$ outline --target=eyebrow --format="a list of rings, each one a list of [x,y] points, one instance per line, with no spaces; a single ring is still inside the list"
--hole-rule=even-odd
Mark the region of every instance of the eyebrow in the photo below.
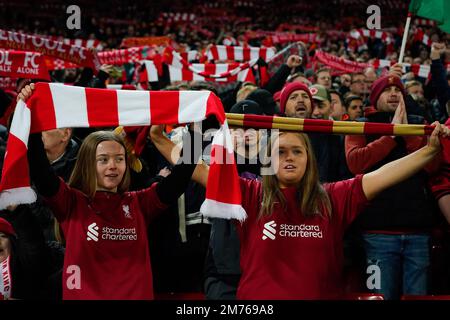
[[[288,148],[301,149],[305,149],[305,147],[300,145],[289,145],[287,146],[281,146],[277,149],[281,149],[279,150]]]
[[[126,154],[122,153],[117,153],[119,154],[111,154],[113,155],[109,154],[100,154],[96,155],[96,157],[105,156],[116,156],[123,155],[123,156]]]

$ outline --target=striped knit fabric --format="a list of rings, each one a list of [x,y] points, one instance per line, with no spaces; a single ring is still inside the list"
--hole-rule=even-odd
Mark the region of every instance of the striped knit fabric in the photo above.
[[[220,99],[209,91],[171,91],[159,92],[115,90],[84,88],[57,84],[37,83],[33,95],[26,103],[19,101],[16,108],[9,135],[0,188],[0,210],[12,204],[33,203],[37,197],[31,188],[28,174],[27,147],[29,134],[64,127],[106,127],[129,126],[148,126],[152,124],[165,124],[186,123],[202,121],[210,115],[214,115],[221,125],[212,142],[210,171],[206,193],[206,199],[201,208],[201,212],[207,216],[245,220],[246,214],[241,205],[241,194],[230,134]]]
[[[230,126],[246,127],[266,129],[278,129],[286,131],[307,132],[314,132],[336,134],[349,134],[354,135],[358,134],[397,135],[430,135],[435,127],[428,125],[391,124],[381,123],[342,121],[311,119],[290,118],[273,116],[265,116],[249,114],[237,114],[227,113],[226,116]]]
[[[169,65],[169,77],[171,82],[178,81],[204,81],[227,82],[233,82],[238,81],[255,83],[255,78],[250,68],[257,62],[255,61],[251,63],[244,63],[240,64],[236,63],[228,64],[186,64],[174,63],[174,65]],[[153,61],[149,60],[143,62],[145,65],[145,71],[140,76],[140,82],[148,81],[153,82],[159,80],[158,71]]]
[[[227,60],[238,61],[249,61],[257,59],[261,57],[265,61],[269,61],[271,57],[275,55],[274,49],[270,48],[248,47],[230,46],[216,45],[212,45],[206,53],[208,60],[227,61]]]
[[[424,65],[404,63],[402,64],[403,68],[403,72],[407,72],[409,70],[414,73],[415,76],[426,78],[430,77],[431,68],[430,65]],[[375,59],[373,62],[373,67],[376,69],[380,68],[389,67],[395,64],[395,62],[389,60],[381,59]]]
[[[136,86],[132,84],[108,84],[107,87],[107,89],[122,90],[137,90]]]

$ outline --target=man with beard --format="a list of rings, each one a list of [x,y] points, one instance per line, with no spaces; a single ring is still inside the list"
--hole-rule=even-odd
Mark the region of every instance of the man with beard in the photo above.
[[[422,171],[407,180],[386,190],[373,199],[368,206],[357,219],[354,226],[362,232],[362,239],[366,254],[368,266],[375,265],[381,269],[381,286],[373,291],[383,294],[386,299],[399,299],[401,295],[427,295],[428,275],[430,260],[430,254],[429,250],[430,240],[429,232],[433,224],[432,214],[433,208],[426,188],[427,174]],[[415,151],[425,145],[427,140],[425,136],[393,136],[359,135],[346,137],[345,147],[348,166],[353,174],[367,173],[377,169],[386,163],[400,158]],[[381,123],[408,124],[408,119],[404,100],[405,90],[399,77],[394,75],[387,75],[374,82],[370,98],[373,108],[371,113],[367,113],[365,121]]]

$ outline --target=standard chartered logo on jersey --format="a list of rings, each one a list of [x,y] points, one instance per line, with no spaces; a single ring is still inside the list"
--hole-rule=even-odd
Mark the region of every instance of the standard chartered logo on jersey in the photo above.
[[[269,221],[271,222],[267,222],[264,226],[262,239],[265,240],[269,238],[273,241],[276,237],[276,228],[275,230],[276,225],[275,221]]]
[[[273,219],[272,221],[265,223],[264,226],[262,239],[265,240],[269,239],[271,240],[275,240],[277,236],[281,237],[300,238],[323,238],[323,233],[319,225],[312,225],[304,224],[298,225],[284,224],[280,224],[278,234],[276,229],[277,225]]]
[[[96,223],[93,223],[88,226],[87,236],[87,240],[90,241],[92,241],[91,240],[96,242],[98,241],[98,237],[99,233],[98,232],[99,228]]]
[[[103,227],[99,232],[99,226],[95,223],[93,223],[88,226],[87,236],[87,240],[97,242],[101,239],[103,240],[122,241],[137,241],[137,235],[136,228],[121,228]]]

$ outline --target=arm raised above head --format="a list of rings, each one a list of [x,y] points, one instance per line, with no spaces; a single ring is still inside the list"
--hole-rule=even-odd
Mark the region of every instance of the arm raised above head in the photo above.
[[[152,141],[162,155],[173,165],[179,162],[180,156],[181,148],[174,143],[167,137],[163,133],[163,125],[153,125],[150,130],[150,137]],[[209,171],[209,166],[202,161],[200,161],[196,167],[191,179],[205,187],[207,183]]]

